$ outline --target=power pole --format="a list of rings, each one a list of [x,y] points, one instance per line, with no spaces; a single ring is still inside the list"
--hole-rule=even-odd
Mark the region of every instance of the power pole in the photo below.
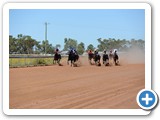
[[[45,56],[46,54],[46,50],[47,46],[46,48],[47,36],[47,25],[50,23],[45,22]]]

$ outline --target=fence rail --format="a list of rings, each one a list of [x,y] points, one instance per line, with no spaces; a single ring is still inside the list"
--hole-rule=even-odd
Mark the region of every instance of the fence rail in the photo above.
[[[18,54],[18,55],[16,54],[12,55],[14,54],[10,54],[9,57],[9,66],[10,68],[15,67],[23,67],[34,66],[51,65],[56,64],[53,61],[54,55],[35,55],[37,54],[32,55]],[[67,56],[69,55],[61,55],[62,57],[61,61],[65,61],[66,62],[67,60]],[[126,52],[119,52],[119,56],[120,55],[126,54]],[[86,54],[81,55],[82,57],[86,57],[88,56],[87,52]],[[101,56],[104,53],[100,52],[99,52]]]

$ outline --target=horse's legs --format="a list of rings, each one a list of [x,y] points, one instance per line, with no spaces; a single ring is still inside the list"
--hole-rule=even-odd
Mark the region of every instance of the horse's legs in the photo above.
[[[73,61],[72,59],[71,62],[71,66],[72,68]]]
[[[110,64],[113,65],[113,58],[110,58],[109,61]]]
[[[53,59],[53,64],[56,64],[57,62],[57,60]]]
[[[92,62],[91,59],[89,59],[89,62],[92,66]]]
[[[57,62],[60,66],[60,59],[58,59]]]
[[[88,60],[91,65],[92,65],[92,59],[89,55],[88,57]]]
[[[116,66],[116,59],[114,59],[114,63]]]
[[[115,57],[114,60],[115,65],[117,65],[117,59]]]
[[[69,61],[71,61],[70,57],[69,55],[67,62],[68,66],[69,65]]]

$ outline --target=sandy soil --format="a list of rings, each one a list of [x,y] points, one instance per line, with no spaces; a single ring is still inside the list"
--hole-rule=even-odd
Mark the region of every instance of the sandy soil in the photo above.
[[[98,67],[93,65],[91,66],[86,59],[81,58],[82,65],[79,67],[71,67],[65,63],[61,63],[65,66],[52,65],[54,66],[29,67],[27,68],[11,68],[9,72],[10,72],[10,78],[9,82],[10,86],[9,92],[9,99],[10,97],[9,105],[11,109],[20,108],[31,108],[29,109],[35,108],[42,109],[65,108],[86,108],[93,109],[102,108],[111,109],[109,108],[118,109],[133,109],[140,108],[136,102],[136,96],[139,91],[144,88],[145,84],[145,63],[135,63],[137,64],[131,63],[121,62],[121,66],[110,66],[106,67],[104,66]]]

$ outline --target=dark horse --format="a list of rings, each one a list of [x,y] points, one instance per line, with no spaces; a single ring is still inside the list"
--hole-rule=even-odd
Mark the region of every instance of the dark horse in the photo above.
[[[115,50],[113,57],[113,58],[115,65],[119,65],[119,61],[118,60],[119,58],[117,53],[116,52]]]
[[[61,55],[60,54],[56,52],[54,56],[53,63],[54,64],[59,63],[57,64],[61,66],[60,62],[61,58]]]
[[[94,60],[97,66],[101,66],[100,60],[101,58],[102,57],[98,54],[94,54]]]
[[[74,62],[77,62],[79,60],[79,56],[77,52],[73,50],[70,50],[68,55],[68,59],[67,63],[69,64],[69,61],[71,61],[71,66],[76,66],[78,65]]]
[[[107,53],[106,55],[106,51],[103,55],[103,63],[105,66],[109,66],[109,57]]]
[[[88,59],[90,64],[92,65],[92,58],[94,61],[94,54],[92,53],[88,53]]]
[[[101,57],[99,54],[95,54],[92,53],[88,54],[88,58],[91,65],[92,65],[92,58],[94,60],[95,64],[95,65],[100,66],[101,66],[101,65],[100,61]]]

